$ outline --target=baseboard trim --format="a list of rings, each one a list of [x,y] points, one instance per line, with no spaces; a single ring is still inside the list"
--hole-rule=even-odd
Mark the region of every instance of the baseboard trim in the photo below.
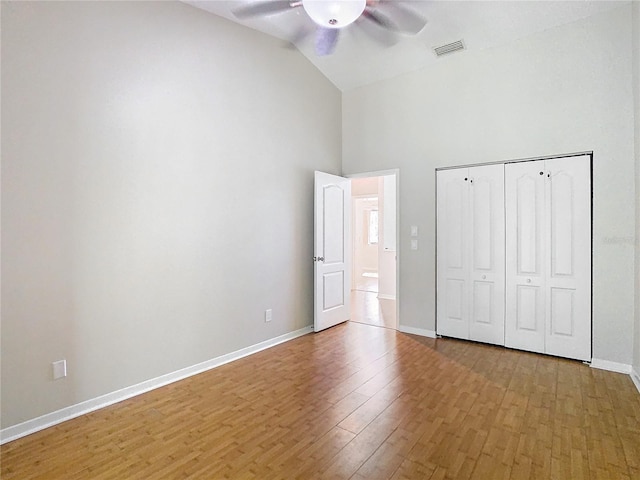
[[[403,333],[412,334],[426,337],[431,338],[436,338],[436,332],[431,330],[423,329],[409,326],[399,325],[398,330]]]
[[[164,375],[82,402],[0,430],[0,444],[6,443],[66,421],[161,387],[206,371],[294,339],[312,332],[314,327],[309,326],[259,343]]]
[[[632,373],[632,365],[626,364],[610,361],[593,358],[590,367],[619,373],[630,374]]]
[[[379,294],[377,295],[378,299],[395,300],[396,300],[396,296],[395,295]]]
[[[630,375],[632,380],[636,387],[639,393],[640,393],[640,372],[639,372],[634,368],[632,368],[632,371]]]

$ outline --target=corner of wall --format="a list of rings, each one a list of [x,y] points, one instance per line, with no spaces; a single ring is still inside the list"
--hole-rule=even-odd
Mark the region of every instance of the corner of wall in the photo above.
[[[630,376],[638,391],[640,394],[640,371],[639,371],[635,368],[633,368]]]
[[[640,391],[640,2],[633,2],[632,11],[632,58],[633,64],[632,77],[634,101],[635,151],[635,196],[636,200],[635,217],[635,291],[634,300],[635,304],[634,313],[635,320],[634,325],[633,364],[634,373],[632,377]]]

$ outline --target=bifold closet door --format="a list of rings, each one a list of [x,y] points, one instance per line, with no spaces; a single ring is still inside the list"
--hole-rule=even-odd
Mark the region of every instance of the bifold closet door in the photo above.
[[[544,231],[545,215],[545,183],[544,162],[533,161],[505,165],[506,229],[506,308],[505,345],[512,348],[545,353],[545,291],[545,235]]]
[[[441,335],[502,345],[504,340],[504,169],[502,164],[437,171],[437,333]]]
[[[589,155],[509,164],[505,168],[506,226],[506,263],[506,317],[505,340],[506,346],[582,360],[591,360],[591,184]]]
[[[437,309],[437,334],[465,339],[469,339],[469,315],[468,294],[469,286],[468,235],[469,209],[468,168],[437,171]]]
[[[469,168],[469,206],[470,212],[469,225],[470,251],[469,255],[470,285],[470,312],[469,319],[470,339],[493,344],[504,345],[505,275],[505,221],[504,198],[504,165],[488,165]]]

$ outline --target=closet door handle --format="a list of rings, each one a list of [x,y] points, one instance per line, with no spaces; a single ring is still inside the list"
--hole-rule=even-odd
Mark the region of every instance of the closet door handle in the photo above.
[[[531,283],[531,279],[529,278],[527,278],[526,281],[527,283]]]

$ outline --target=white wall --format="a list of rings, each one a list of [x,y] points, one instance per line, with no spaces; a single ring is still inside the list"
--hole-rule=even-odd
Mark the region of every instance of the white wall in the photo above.
[[[435,328],[435,167],[504,160],[594,150],[594,173],[593,354],[595,358],[628,364],[632,361],[634,250],[630,239],[634,234],[634,170],[633,109],[631,71],[631,5],[610,12],[536,34],[504,47],[480,51],[470,50],[441,59],[437,66],[343,93],[343,172],[350,173],[399,168],[403,179],[400,195],[401,266],[399,312],[402,325],[431,330]],[[409,225],[418,225],[420,232],[420,250],[410,251]]]
[[[378,258],[379,280],[379,290],[378,294],[380,298],[392,299],[396,299],[396,251],[388,251],[384,248],[387,232],[385,231],[384,224],[389,213],[389,209],[386,204],[387,200],[385,193],[384,182],[385,177],[378,177],[379,205],[379,210],[380,214],[379,219],[379,239]],[[397,178],[392,175],[393,181]]]
[[[635,114],[635,185],[636,207],[635,264],[636,268],[635,277],[635,319],[634,342],[634,355],[633,366],[639,381],[640,379],[640,2],[636,1],[633,5],[633,79]]]
[[[304,327],[312,323],[312,233],[313,169],[339,173],[341,157],[341,94],[299,53],[282,48],[279,41],[183,4],[164,2],[2,2],[2,428]],[[69,377],[51,381],[51,362],[63,358],[68,360]],[[273,308],[273,322],[264,324],[264,309]]]

